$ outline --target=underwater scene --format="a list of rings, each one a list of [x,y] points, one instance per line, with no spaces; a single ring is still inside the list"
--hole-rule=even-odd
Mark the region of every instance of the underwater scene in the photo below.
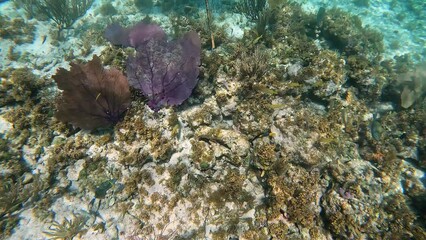
[[[426,239],[426,0],[96,0],[1,0],[0,8],[0,239],[180,240],[187,239],[221,240],[342,239]]]

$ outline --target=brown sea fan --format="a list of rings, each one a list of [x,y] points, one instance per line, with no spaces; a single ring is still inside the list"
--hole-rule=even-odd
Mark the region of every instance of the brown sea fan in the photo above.
[[[116,123],[121,119],[130,105],[130,95],[129,86],[126,77],[118,70],[113,68],[109,69],[104,69],[98,56],[94,56],[94,58],[86,64],[79,64],[71,63],[71,67],[70,71],[60,68],[53,78],[56,82],[59,89],[63,90],[62,94],[57,104],[57,109],[56,116],[59,121],[72,123],[75,127],[89,130],[102,127],[107,127]]]

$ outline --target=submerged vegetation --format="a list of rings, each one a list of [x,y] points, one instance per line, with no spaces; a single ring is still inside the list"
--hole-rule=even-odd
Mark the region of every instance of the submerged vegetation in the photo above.
[[[170,1],[127,1],[128,12],[123,17],[116,3],[92,6],[102,14],[88,20],[84,15],[91,2],[73,20],[58,24],[64,27],[79,26],[68,31],[69,42],[44,42],[40,45],[55,48],[82,41],[101,55],[91,60],[90,54],[67,49],[59,52],[61,61],[47,64],[40,68],[18,68],[11,64],[1,72],[0,205],[1,238],[25,236],[25,224],[41,223],[32,234],[53,239],[89,238],[96,235],[106,239],[138,239],[149,236],[153,238],[207,239],[356,239],[425,239],[425,188],[419,173],[426,171],[426,113],[424,64],[413,65],[409,55],[386,60],[384,39],[378,31],[363,25],[360,18],[335,8],[325,8],[313,13],[306,13],[300,5],[287,1],[242,0],[237,3],[226,3],[225,12],[217,13],[217,1],[208,2],[215,17],[208,20],[205,5],[194,1],[175,1],[176,6],[170,6]],[[7,28],[2,31],[3,40],[19,43],[22,32]],[[171,13],[166,22],[150,14],[153,8]],[[220,21],[238,11],[238,23],[232,27]],[[139,77],[136,81],[143,89],[127,84],[125,71]],[[161,68],[155,67],[157,56],[179,59],[161,62]],[[124,28],[142,20],[127,17],[132,15],[147,17],[135,27]],[[167,42],[164,28],[179,40]],[[137,60],[125,61],[136,52],[141,52]],[[104,40],[103,32],[112,20],[120,22],[109,26]],[[73,61],[69,72],[61,63]],[[28,11],[28,1],[16,1]],[[18,65],[27,60],[20,60],[4,60]],[[190,87],[183,90],[179,87],[189,82]],[[39,59],[29,54],[27,58],[34,61]],[[34,32],[31,23],[25,31]],[[153,48],[141,50],[140,45]],[[186,72],[191,78],[181,77]],[[178,82],[169,84],[169,78]],[[214,34],[215,48],[211,43]],[[5,18],[8,23],[16,20]]]
[[[237,3],[237,10],[242,13],[251,20],[257,20],[261,18],[262,16],[262,12],[265,10],[267,2],[266,0],[242,0]]]
[[[47,18],[55,22],[59,29],[67,29],[71,28],[74,23],[78,18],[82,17],[91,6],[94,0],[14,0],[15,5],[24,9],[29,17]]]
[[[87,216],[85,216],[81,214],[73,214],[73,218],[71,219],[66,218],[60,223],[56,221],[54,221],[48,230],[44,231],[44,232],[48,237],[50,239],[59,239],[70,240],[74,239],[74,237],[80,234],[82,234],[86,231],[85,226],[86,223],[88,219]]]

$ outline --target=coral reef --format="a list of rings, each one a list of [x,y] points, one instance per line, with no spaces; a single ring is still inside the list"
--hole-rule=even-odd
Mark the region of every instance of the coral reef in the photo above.
[[[0,18],[0,37],[4,39],[10,39],[16,44],[30,43],[33,42],[35,36],[34,31],[35,30],[34,23],[31,23],[21,18],[17,18],[11,19],[6,16],[1,15]]]
[[[299,4],[281,1],[242,1],[240,7],[249,4],[257,9],[247,9],[248,20],[241,16],[231,30],[218,19],[229,17],[227,12],[211,20],[211,29],[206,28],[206,12],[193,1],[176,1],[176,5],[186,7],[175,11],[168,1],[127,1],[113,6],[118,10],[112,21],[130,24],[135,21],[130,15],[144,16],[149,9],[169,10],[170,16],[152,17],[162,25],[140,23],[128,28],[113,24],[108,26],[104,37],[114,45],[106,46],[99,31],[111,22],[110,16],[100,14],[79,45],[89,50],[62,53],[61,57],[77,58],[68,71],[65,65],[51,64],[47,72],[26,68],[9,68],[1,72],[0,131],[0,217],[1,237],[30,238],[26,229],[31,227],[34,238],[175,239],[425,239],[425,197],[424,172],[426,168],[426,103],[424,97],[424,64],[412,65],[409,57],[403,56],[393,59],[382,59],[383,43],[380,33],[361,24],[361,19],[335,8],[322,8],[316,13],[306,13]],[[176,85],[168,85],[168,75],[186,73],[190,72],[190,87],[181,77]],[[176,42],[165,40],[166,34],[181,35],[195,29]],[[271,15],[265,23],[257,23],[264,12],[266,7]],[[74,63],[87,61],[93,51],[102,55],[85,64]],[[211,48],[211,33],[216,35],[216,48]],[[140,90],[130,89],[123,72],[127,72],[131,86]],[[83,18],[80,26],[84,29],[89,26]],[[240,30],[242,34],[237,38],[231,32]],[[177,16],[175,12],[188,12],[186,16]],[[96,13],[105,7],[94,5]],[[94,113],[101,118],[93,120],[90,115]],[[58,85],[51,84],[51,74]],[[70,28],[70,36],[77,36]],[[72,122],[74,128],[63,122]],[[121,14],[124,5],[127,12]]]
[[[370,59],[373,59],[382,53],[384,49],[382,36],[378,31],[363,27],[360,18],[347,14],[336,8],[326,11],[320,28],[321,32],[320,35],[329,41],[332,46],[349,55],[359,55],[364,56]]]

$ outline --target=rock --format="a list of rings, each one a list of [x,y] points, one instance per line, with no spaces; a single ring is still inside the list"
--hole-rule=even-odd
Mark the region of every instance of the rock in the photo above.
[[[74,165],[69,167],[68,169],[67,176],[68,180],[73,181],[74,181],[78,180],[80,172],[84,169],[85,165],[85,160],[83,159],[79,159]]]
[[[189,123],[189,125],[193,128],[197,127],[201,125],[211,125],[213,117],[219,116],[220,114],[220,110],[218,106],[215,98],[209,98],[204,102],[203,107],[195,107],[184,113],[183,118],[184,121]]]
[[[22,149],[23,157],[23,159],[28,165],[33,167],[34,166],[37,164],[36,154],[36,150],[28,145],[24,145]]]
[[[24,173],[22,182],[23,184],[27,184],[33,181],[34,178],[32,174],[28,172],[27,172],[25,173]]]
[[[243,157],[246,156],[250,148],[250,144],[243,134],[237,132],[233,130],[221,129],[217,128],[213,128],[205,126],[200,128],[196,132],[196,137],[210,141],[215,142],[229,149],[231,153],[239,157]]]

